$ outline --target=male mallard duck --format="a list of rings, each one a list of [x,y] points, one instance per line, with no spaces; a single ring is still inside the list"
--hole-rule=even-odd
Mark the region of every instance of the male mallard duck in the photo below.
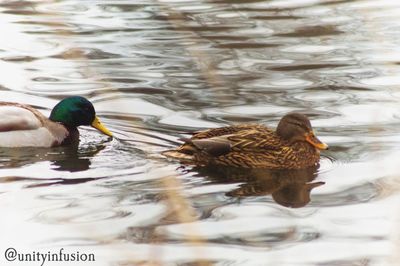
[[[78,96],[74,96],[63,99],[52,110],[49,118],[47,118],[37,110],[28,105],[8,102],[0,102],[0,147],[51,147],[66,144],[78,139],[79,135],[77,127],[83,125],[89,125],[97,129],[108,136],[112,136],[111,132],[103,125],[95,114],[95,110],[91,102],[84,98]]]
[[[321,142],[314,134],[309,120],[305,115],[297,113],[289,113],[281,119],[275,131],[261,125],[238,125],[212,129],[194,133],[190,139],[184,139],[185,143],[175,150],[166,151],[163,153],[165,156],[178,159],[184,163],[200,165],[220,165],[249,168],[288,169],[298,169],[310,167],[318,163],[320,156],[319,150],[327,149],[329,146]]]

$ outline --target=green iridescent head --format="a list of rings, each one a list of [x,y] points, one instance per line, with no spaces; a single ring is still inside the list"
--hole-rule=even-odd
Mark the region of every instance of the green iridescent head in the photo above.
[[[68,127],[91,126],[95,128],[101,132],[109,136],[112,136],[112,133],[103,125],[101,123],[96,115],[95,110],[91,102],[86,99],[86,98],[78,96],[73,96],[64,99],[55,106],[51,112],[49,119],[52,121],[61,123]]]

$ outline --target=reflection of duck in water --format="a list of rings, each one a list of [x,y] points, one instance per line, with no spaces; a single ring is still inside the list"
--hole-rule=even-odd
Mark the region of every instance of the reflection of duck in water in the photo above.
[[[310,193],[313,188],[323,185],[325,182],[312,182],[317,176],[317,166],[304,169],[294,170],[279,170],[257,169],[249,169],[226,167],[195,167],[192,171],[198,172],[200,176],[205,176],[217,183],[229,183],[244,182],[238,188],[226,193],[227,196],[234,197],[264,196],[271,194],[272,198],[279,204],[287,207],[298,208],[307,205],[310,201]]]
[[[99,144],[81,147],[80,148],[77,141],[71,145],[52,148],[53,149],[45,148],[30,147],[20,148],[0,148],[0,168],[19,168],[25,165],[43,161],[47,161],[51,162],[52,169],[58,171],[63,171],[76,172],[88,170],[90,167],[92,158],[106,147],[104,144]],[[40,181],[40,183],[35,183],[27,187],[33,187],[48,186],[58,184],[75,184],[82,183],[102,178],[104,177],[76,178],[44,178],[46,177],[37,178],[18,176],[7,176],[3,177],[0,177],[0,183],[25,180]],[[6,158],[6,160],[2,160],[2,158]]]
[[[47,161],[51,162],[53,170],[74,172],[88,170],[91,164],[90,160],[106,147],[103,143],[96,143],[96,145],[85,145],[81,147],[79,146],[79,142],[77,142],[67,146],[56,147],[51,149],[47,148],[28,147],[22,148],[0,148],[0,168],[17,168],[34,163],[43,161]]]
[[[175,158],[187,164],[203,165],[219,165],[250,168],[287,169],[301,169],[316,165],[320,157],[320,151],[329,147],[320,141],[314,134],[310,122],[306,116],[298,113],[289,113],[281,119],[275,131],[261,125],[240,125],[211,129],[194,133],[190,139],[185,139],[185,143],[175,150],[165,151],[163,154],[168,157]]]
[[[76,96],[66,98],[58,103],[53,109],[48,119],[37,110],[28,105],[6,102],[0,102],[0,147],[52,147],[70,143],[75,141],[79,138],[78,126],[85,125],[92,126],[108,136],[112,136],[111,132],[101,124],[95,113],[94,107],[86,98]]]

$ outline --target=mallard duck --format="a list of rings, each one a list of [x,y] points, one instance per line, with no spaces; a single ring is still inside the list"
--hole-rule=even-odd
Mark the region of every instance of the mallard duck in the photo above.
[[[52,147],[67,144],[79,138],[79,132],[76,127],[83,125],[90,125],[106,135],[112,137],[112,133],[102,124],[96,114],[92,103],[83,97],[77,96],[73,96],[64,99],[57,104],[52,110],[49,118],[46,117],[37,110],[28,105],[18,103],[6,102],[0,102],[0,147]]]
[[[176,149],[163,152],[165,156],[177,159],[186,164],[203,165],[219,165],[249,168],[286,169],[297,169],[306,168],[317,164],[320,157],[320,150],[328,149],[328,145],[321,142],[314,134],[310,121],[305,115],[293,112],[286,115],[281,119],[275,131],[264,126],[256,124],[238,125],[212,129],[193,133],[192,137],[188,139],[183,139],[185,143]]]

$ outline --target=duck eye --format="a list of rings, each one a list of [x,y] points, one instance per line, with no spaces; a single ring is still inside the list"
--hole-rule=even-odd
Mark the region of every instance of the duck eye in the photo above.
[[[292,124],[299,128],[300,128],[304,130],[308,131],[307,125],[306,127],[304,124],[297,122],[293,122]]]

